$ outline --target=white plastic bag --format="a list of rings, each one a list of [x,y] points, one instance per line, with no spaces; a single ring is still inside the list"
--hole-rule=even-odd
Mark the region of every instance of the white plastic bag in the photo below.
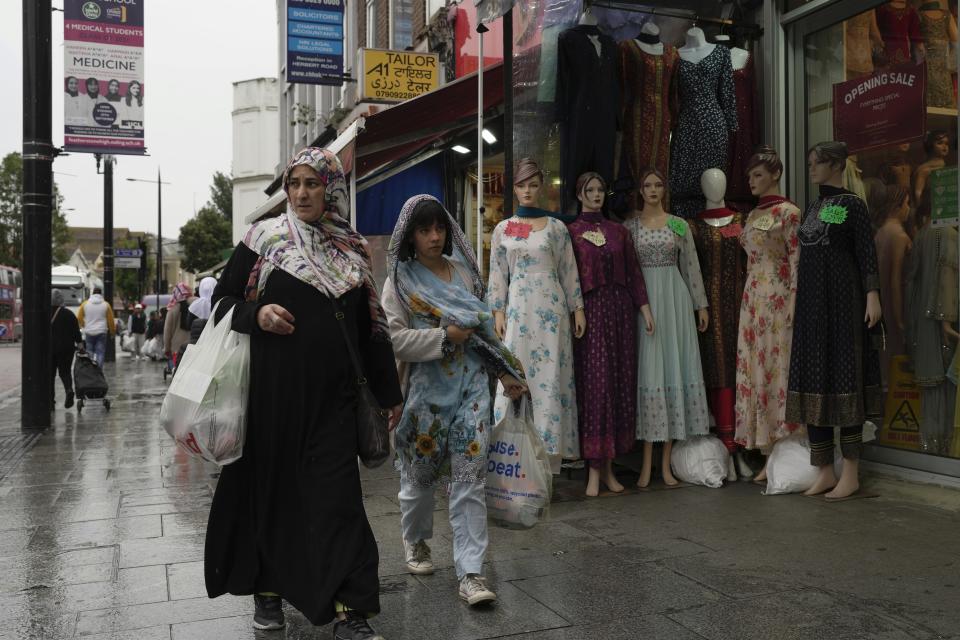
[[[540,436],[535,428],[529,400],[524,396],[517,411],[508,410],[506,416],[494,427],[488,454],[486,490],[487,516],[503,525],[524,528],[532,527],[542,518],[549,508],[552,492],[552,476],[549,459]]]
[[[810,464],[810,450],[806,433],[801,432],[792,434],[776,442],[768,458],[766,467],[767,481],[765,495],[775,495],[804,492],[814,484],[818,474],[818,468]]]
[[[182,449],[191,455],[225,466],[241,457],[245,438],[247,411],[250,351],[249,336],[231,330],[232,308],[218,323],[208,322],[196,344],[186,351],[165,396],[160,413],[161,424]]]
[[[161,340],[159,336],[155,336],[147,341],[141,349],[141,355],[155,360],[163,358],[163,350]]]
[[[727,476],[729,454],[726,448],[719,439],[711,435],[704,435],[677,442],[673,445],[671,457],[671,467],[676,478],[684,482],[715,488],[721,487]]]
[[[135,340],[133,335],[129,333],[125,333],[121,339],[121,347],[122,351],[130,353],[135,353],[136,349],[135,344]]]

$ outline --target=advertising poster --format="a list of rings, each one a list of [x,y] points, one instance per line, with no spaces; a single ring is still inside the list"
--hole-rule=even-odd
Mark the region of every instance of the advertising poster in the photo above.
[[[933,226],[954,226],[960,222],[960,210],[958,210],[958,180],[958,167],[946,167],[931,172],[929,180],[929,186],[931,198],[931,217]]]
[[[64,0],[64,146],[66,151],[114,154],[144,154],[144,68],[143,63],[144,25],[143,0]]]
[[[344,33],[343,26],[344,0],[287,0],[287,53],[286,82],[340,86],[343,82],[343,47]]]
[[[834,139],[846,142],[850,153],[858,152],[922,139],[926,131],[926,106],[925,97],[926,69],[924,64],[905,63],[858,79],[833,84],[833,117]]]
[[[397,102],[414,98],[440,87],[440,66],[438,54],[368,49],[362,49],[362,72],[361,99],[376,101]]]

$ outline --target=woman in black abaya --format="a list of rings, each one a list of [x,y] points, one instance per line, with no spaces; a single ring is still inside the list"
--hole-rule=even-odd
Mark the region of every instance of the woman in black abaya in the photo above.
[[[281,597],[302,612],[313,624],[325,624],[336,616],[336,639],[378,639],[365,618],[379,611],[378,550],[363,507],[357,459],[357,431],[353,413],[359,394],[336,313],[342,312],[351,338],[359,348],[370,387],[382,407],[391,409],[391,424],[399,418],[402,397],[386,320],[375,289],[365,240],[349,226],[346,188],[340,160],[329,151],[309,147],[297,154],[282,177],[290,206],[286,214],[255,224],[236,248],[213,295],[218,322],[233,306],[232,329],[251,335],[249,418],[243,458],[223,468],[211,509],[205,547],[205,578],[209,596],[255,594],[254,628],[273,629],[284,627]]]

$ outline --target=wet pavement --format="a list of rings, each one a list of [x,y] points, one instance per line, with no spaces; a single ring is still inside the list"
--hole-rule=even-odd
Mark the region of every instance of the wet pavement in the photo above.
[[[399,535],[398,479],[389,468],[363,473],[366,508],[379,544],[383,612],[373,623],[389,639],[460,640],[511,637],[527,640],[634,639],[960,639],[960,514],[885,496],[835,503],[798,496],[763,497],[756,486],[744,482],[718,490],[695,487],[663,488],[589,500],[580,499],[579,477],[560,479],[550,519],[527,532],[491,527],[487,574],[500,598],[494,607],[471,612],[458,600],[450,546],[451,530],[439,501],[433,544],[437,574],[417,578],[404,573]],[[94,402],[80,414],[58,407],[54,426],[0,470],[0,638],[117,640],[330,639],[330,627],[313,628],[295,610],[287,609],[288,629],[280,632],[254,632],[250,626],[252,603],[248,597],[205,598],[202,571],[203,533],[218,469],[185,457],[155,424],[165,386],[159,364],[122,359],[108,368],[114,406],[108,414]],[[0,400],[0,438],[21,438],[17,398]],[[636,477],[623,468],[625,482]]]

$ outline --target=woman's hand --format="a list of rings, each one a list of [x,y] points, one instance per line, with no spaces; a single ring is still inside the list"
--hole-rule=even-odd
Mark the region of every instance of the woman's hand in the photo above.
[[[464,329],[454,325],[449,325],[444,329],[448,340],[455,345],[462,345],[473,333],[475,329]]]
[[[655,322],[649,304],[647,304],[642,306],[640,310],[645,322],[645,330],[648,335],[653,335],[655,330]]]
[[[576,310],[573,315],[574,327],[574,335],[576,338],[580,338],[584,335],[586,328],[586,321],[584,309],[581,308]]]
[[[526,385],[510,374],[505,374],[499,379],[503,385],[505,393],[510,399],[515,400],[519,399],[523,394],[527,393],[528,389]]]
[[[493,314],[494,315],[495,331],[498,337],[503,341],[505,334],[505,315],[503,311],[494,311]]]
[[[954,340],[960,339],[960,333],[954,328],[952,323],[948,321],[944,320],[942,323],[942,328],[943,334]]]
[[[399,422],[402,415],[403,405],[399,404],[388,410],[388,430],[393,431],[397,426]]]
[[[702,333],[706,331],[709,325],[709,315],[708,308],[702,308],[697,310],[697,327],[698,331]]]
[[[288,335],[294,333],[294,317],[284,308],[277,304],[266,304],[258,310],[257,317],[258,326],[264,331],[280,335]]]
[[[881,320],[882,312],[879,295],[879,291],[873,290],[867,293],[866,302],[865,322],[867,323],[868,328],[872,328]]]

